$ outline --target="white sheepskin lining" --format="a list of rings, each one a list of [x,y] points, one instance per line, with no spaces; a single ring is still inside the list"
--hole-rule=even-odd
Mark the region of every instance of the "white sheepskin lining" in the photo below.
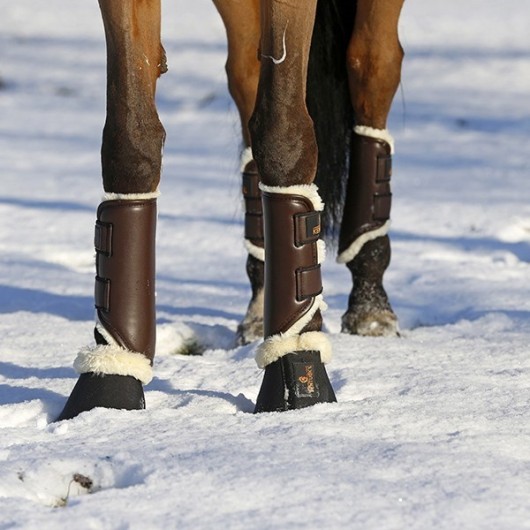
[[[317,186],[313,184],[288,186],[267,186],[260,182],[260,189],[264,192],[279,194],[294,195],[300,195],[310,200],[315,211],[322,211],[324,208],[324,204],[319,195]]]
[[[241,154],[240,163],[240,171],[243,172],[247,164],[253,160],[253,155],[251,147],[246,147]]]
[[[149,383],[152,379],[153,375],[150,361],[145,355],[127,350],[116,345],[99,345],[95,347],[81,350],[78,354],[74,362],[74,368],[79,373],[84,373],[91,372],[99,374],[132,376],[141,381],[144,385]]]
[[[392,136],[387,129],[378,129],[366,126],[355,126],[353,130],[356,134],[384,141],[390,145],[392,155],[394,152],[394,140]]]
[[[386,221],[380,228],[367,232],[361,235],[343,252],[336,258],[336,262],[342,264],[348,263],[355,258],[362,248],[364,244],[377,238],[388,234],[390,227],[390,221]]]
[[[254,257],[255,258],[263,262],[265,261],[265,249],[254,244],[249,240],[245,238],[244,243],[245,247],[248,253]]]
[[[259,368],[264,368],[285,355],[298,351],[306,351],[315,350],[320,352],[321,359],[323,363],[327,363],[331,360],[332,354],[331,345],[326,335],[322,332],[309,332],[297,335],[287,337],[281,334],[272,336],[266,339],[259,347],[256,356],[256,361]]]
[[[160,195],[158,188],[155,192],[145,193],[135,193],[129,194],[109,192],[104,193],[102,200],[103,202],[107,201],[118,200],[149,200],[158,198]]]
[[[108,345],[99,345],[82,349],[78,354],[74,362],[74,369],[79,373],[83,373],[92,372],[97,374],[118,375],[129,375],[134,377],[139,380],[144,384],[148,384],[153,379],[153,372],[151,364],[148,358],[143,354],[131,351],[119,346],[112,336],[98,320],[95,327],[105,340]]]

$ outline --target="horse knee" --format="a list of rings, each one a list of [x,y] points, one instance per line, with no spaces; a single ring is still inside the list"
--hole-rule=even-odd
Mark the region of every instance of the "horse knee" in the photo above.
[[[162,151],[165,138],[165,131],[153,104],[142,111],[142,104],[134,112],[129,109],[123,113],[118,113],[113,116],[108,114],[103,133],[103,140],[101,152],[102,158],[102,173],[105,190],[123,193],[146,193],[156,190],[160,179],[162,159]]]
[[[317,161],[317,146],[313,123],[305,107],[289,107],[285,109],[277,109],[268,102],[258,102],[250,122],[250,127],[254,157],[258,165],[259,172],[263,183],[273,186],[286,186],[311,183],[316,175]]]
[[[381,43],[375,43],[373,39],[352,39],[347,52],[347,66],[351,98],[357,124],[370,126],[381,129],[386,128],[386,121],[393,99],[401,78],[401,67],[404,55],[402,47],[396,35],[396,39],[382,39]]]

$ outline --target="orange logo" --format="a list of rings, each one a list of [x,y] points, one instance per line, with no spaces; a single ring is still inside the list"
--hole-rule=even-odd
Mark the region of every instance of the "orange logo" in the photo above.
[[[319,225],[315,227],[314,226],[312,233],[314,234],[312,235],[316,235],[320,234],[321,228],[321,226]]]

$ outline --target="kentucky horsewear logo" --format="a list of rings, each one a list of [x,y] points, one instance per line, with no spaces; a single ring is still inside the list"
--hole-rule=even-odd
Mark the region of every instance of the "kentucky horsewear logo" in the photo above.
[[[293,362],[295,386],[295,393],[297,397],[309,397],[314,398],[319,396],[319,390],[314,377],[314,367],[313,363],[297,362]]]

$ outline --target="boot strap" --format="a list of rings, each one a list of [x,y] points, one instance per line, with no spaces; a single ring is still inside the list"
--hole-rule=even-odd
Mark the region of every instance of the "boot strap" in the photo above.
[[[299,302],[316,296],[322,293],[323,288],[321,278],[321,271],[320,264],[307,268],[296,270],[296,297]]]
[[[261,191],[259,188],[259,174],[249,164],[256,164],[252,160],[247,166],[242,174],[243,183],[242,188],[242,192],[245,203],[245,229],[244,234],[245,238],[260,248],[264,248],[264,239],[263,216],[261,197]]]

